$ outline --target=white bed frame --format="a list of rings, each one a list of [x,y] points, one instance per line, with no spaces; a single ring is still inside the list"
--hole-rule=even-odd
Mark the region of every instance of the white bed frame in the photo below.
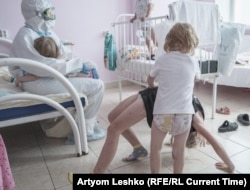
[[[150,64],[153,65],[154,61],[146,59],[144,55],[147,51],[147,47],[142,38],[135,36],[138,30],[135,24],[130,23],[130,19],[135,15],[133,14],[121,14],[116,17],[115,21],[112,25],[114,29],[115,42],[116,46],[117,54],[117,66],[116,71],[118,75],[119,91],[120,100],[122,100],[122,81],[125,80],[147,87],[146,79],[150,69]],[[215,111],[216,107],[217,83],[217,78],[219,75],[218,71],[219,69],[218,67],[216,72],[210,73],[210,60],[212,59],[215,46],[212,46],[213,50],[211,50],[211,44],[207,46],[202,46],[200,52],[200,59],[208,61],[208,72],[205,74],[201,74],[201,79],[205,81],[209,79],[213,81],[212,111],[212,118],[214,118]],[[135,47],[139,47],[139,55],[136,59],[132,59],[125,63],[122,57],[126,52],[128,46]],[[163,22],[167,22],[168,20],[167,16],[160,16],[162,17],[157,17],[146,19],[151,22],[153,27],[155,24],[159,24]],[[208,53],[203,49],[210,49]],[[135,64],[136,61],[137,63],[140,59],[140,64]],[[220,66],[217,61],[217,67]],[[201,64],[200,68],[202,69],[203,65]],[[204,58],[204,51],[206,53]]]
[[[75,105],[76,113],[76,118],[73,118],[69,111],[55,101],[48,98],[49,97],[23,93],[17,94],[13,94],[0,97],[0,104],[7,101],[18,100],[35,100],[49,105],[55,108],[57,110],[55,111],[38,115],[30,116],[22,118],[7,120],[9,121],[0,121],[0,128],[3,127],[13,126],[19,124],[20,124],[52,118],[60,116],[65,116],[69,123],[72,128],[75,140],[76,155],[79,157],[80,156],[88,154],[88,147],[86,130],[84,113],[82,104],[79,96],[75,89],[72,85],[65,77],[55,70],[48,66],[39,62],[34,61],[26,59],[16,58],[0,58],[0,67],[7,66],[17,66],[34,67],[39,70],[46,72],[57,80],[61,82],[63,86],[67,89],[73,100]]]

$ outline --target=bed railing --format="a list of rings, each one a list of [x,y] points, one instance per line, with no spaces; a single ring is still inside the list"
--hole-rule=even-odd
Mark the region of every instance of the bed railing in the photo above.
[[[83,107],[78,94],[74,88],[68,80],[62,75],[57,71],[39,62],[27,59],[17,58],[0,58],[0,67],[5,66],[10,66],[31,67],[35,67],[37,70],[46,72],[57,80],[62,83],[62,84],[68,91],[71,94],[73,102],[74,102],[77,115],[75,119],[69,114],[69,112],[56,102],[51,100],[48,98],[42,96],[29,94],[17,94],[4,96],[0,97],[0,102],[10,101],[16,99],[31,99],[46,103],[58,110],[60,113],[66,117],[71,125],[75,139],[76,150],[78,156],[88,153],[88,149],[87,136],[85,122]],[[5,126],[0,126],[3,127]]]
[[[126,80],[142,86],[147,86],[146,80],[151,67],[155,62],[149,58],[149,52],[145,42],[145,36],[142,34],[147,32],[145,30],[141,31],[138,27],[139,23],[130,23],[130,19],[135,15],[133,14],[122,14],[117,16],[113,24],[116,48],[117,52],[117,67],[116,71],[118,76],[119,92],[120,100],[122,100],[122,81]],[[213,78],[214,83],[213,87],[212,114],[212,118],[214,118],[215,109],[216,105],[217,83],[217,78],[219,75],[218,70],[219,65],[217,59],[215,55],[215,44],[202,44],[197,50],[197,57],[199,57],[200,63],[201,75],[201,79],[205,81],[210,78]],[[163,23],[175,23],[169,20],[167,15],[162,16],[150,18],[145,20],[151,23],[152,28],[156,29],[158,27]],[[165,39],[166,33],[161,35],[161,37],[157,36],[158,40],[162,39],[158,43],[158,47],[154,50],[159,53],[163,51],[163,46]],[[146,29],[146,24],[142,28]],[[147,35],[151,35],[151,29],[149,34]],[[135,55],[132,51],[136,51]]]

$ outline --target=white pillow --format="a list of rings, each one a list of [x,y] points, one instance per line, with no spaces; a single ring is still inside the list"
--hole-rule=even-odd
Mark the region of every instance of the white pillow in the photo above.
[[[169,31],[175,23],[174,21],[170,21],[168,20],[161,23],[157,24],[153,27],[153,28],[155,32],[156,37],[158,41],[158,47],[155,51],[156,58],[160,55],[164,53],[165,52],[163,48],[165,41],[166,36]]]

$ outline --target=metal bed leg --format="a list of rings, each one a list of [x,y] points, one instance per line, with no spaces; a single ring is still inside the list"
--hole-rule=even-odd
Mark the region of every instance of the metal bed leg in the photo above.
[[[213,100],[212,109],[212,119],[214,119],[215,111],[216,107],[217,95],[217,76],[214,77],[213,86],[213,96],[212,100],[213,98],[212,102]]]

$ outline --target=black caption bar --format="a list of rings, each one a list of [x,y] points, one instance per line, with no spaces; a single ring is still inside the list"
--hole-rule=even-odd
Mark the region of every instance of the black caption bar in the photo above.
[[[227,187],[235,189],[249,189],[250,174],[182,174],[178,175],[174,174],[115,174],[73,174],[73,190],[99,189],[102,189],[106,187],[112,186],[116,189],[126,188],[133,189],[137,187],[144,188],[157,189],[157,190],[165,188],[176,189],[199,189],[203,187],[210,187],[214,189],[220,189],[223,187]]]

